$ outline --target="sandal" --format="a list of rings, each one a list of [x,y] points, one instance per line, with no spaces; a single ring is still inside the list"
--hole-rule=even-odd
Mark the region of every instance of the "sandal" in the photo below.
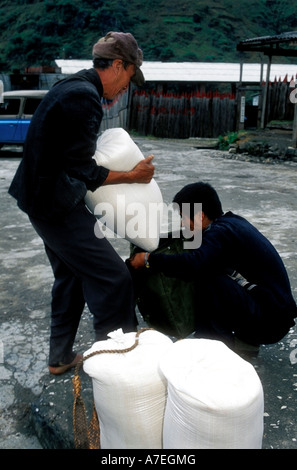
[[[70,364],[62,364],[58,366],[48,366],[49,372],[54,375],[59,375],[64,373],[70,369],[76,366],[78,362],[82,360],[83,359],[83,355],[79,354],[77,354],[74,359]]]

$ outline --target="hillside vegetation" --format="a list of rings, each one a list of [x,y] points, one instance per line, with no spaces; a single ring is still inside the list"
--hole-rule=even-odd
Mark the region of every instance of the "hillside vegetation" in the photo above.
[[[99,38],[111,30],[130,32],[134,34],[144,53],[144,60],[173,61],[239,61],[239,56],[235,47],[240,40],[259,36],[276,34],[297,29],[297,5],[294,1],[280,0],[152,0],[148,1],[140,0],[22,0],[8,1],[2,0],[0,20],[0,72],[10,72],[17,69],[23,72],[27,66],[53,65],[56,58],[90,59],[92,46]],[[246,59],[259,61],[259,57],[249,54]]]

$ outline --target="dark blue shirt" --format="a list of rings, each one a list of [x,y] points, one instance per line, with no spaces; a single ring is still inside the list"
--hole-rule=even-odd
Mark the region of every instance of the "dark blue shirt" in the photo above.
[[[282,260],[276,250],[265,236],[258,231],[254,226],[245,219],[228,211],[227,213],[217,219],[202,233],[202,245],[198,248],[177,255],[151,254],[149,260],[151,268],[160,271],[169,276],[191,280],[197,279],[201,276],[208,276],[211,282],[211,276],[222,275],[235,271],[241,274],[250,284],[256,284],[257,288],[253,289],[251,295],[257,296],[258,300],[281,311],[286,312],[295,317],[297,313],[296,306],[292,293],[287,273]]]
[[[93,191],[104,182],[108,174],[108,170],[97,165],[93,157],[96,147],[96,143],[103,114],[101,103],[103,88],[98,74],[95,69],[81,71],[58,82],[46,95],[38,107],[31,121],[24,147],[23,157],[8,192],[17,199],[19,207],[30,216],[47,220],[63,217],[85,198],[87,190]]]

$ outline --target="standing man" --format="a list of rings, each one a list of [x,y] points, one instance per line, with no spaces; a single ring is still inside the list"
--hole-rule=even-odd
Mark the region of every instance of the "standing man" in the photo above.
[[[81,71],[58,82],[45,96],[32,118],[24,148],[23,157],[9,190],[10,194],[17,199],[18,206],[27,213],[34,228],[44,242],[45,250],[51,264],[55,278],[52,291],[52,310],[49,361],[49,371],[53,374],[61,374],[77,364],[82,356],[73,351],[73,345],[85,302],[93,316],[96,341],[105,339],[110,331],[121,328],[126,332],[135,330],[137,324],[134,309],[132,280],[125,264],[105,238],[96,238],[94,230],[96,219],[85,206],[84,200],[87,190],[95,191],[101,185],[125,183],[149,183],[154,175],[153,155],[143,160],[129,172],[110,171],[97,165],[93,158],[103,113],[101,103],[102,97],[111,100],[128,89],[130,80],[140,86],[144,84],[144,78],[140,68],[142,61],[142,53],[134,37],[130,33],[110,32],[93,46],[93,68]]]
[[[231,212],[223,213],[221,202],[215,189],[207,183],[197,182],[186,186],[179,191],[174,198],[182,217],[183,225],[193,233],[202,230],[202,241],[201,246],[183,253],[171,255],[156,253],[137,253],[130,260],[131,267],[138,269],[147,266],[154,272],[162,272],[168,276],[195,282],[197,286],[195,303],[196,323],[195,337],[223,340],[229,347],[242,352],[257,352],[260,344],[276,343],[284,337],[295,323],[294,319],[297,315],[297,307],[291,291],[288,275],[279,254],[266,237],[244,218]],[[202,210],[198,208],[202,205]]]

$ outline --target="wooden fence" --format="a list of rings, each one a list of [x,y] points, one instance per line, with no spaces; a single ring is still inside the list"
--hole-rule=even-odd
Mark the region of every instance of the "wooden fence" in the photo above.
[[[142,135],[149,135],[166,138],[180,138],[199,137],[214,138],[237,130],[237,112],[238,108],[235,95],[231,94],[215,92],[203,93],[196,92],[175,94],[171,93],[141,91],[135,90],[131,98],[128,128]],[[268,90],[265,123],[276,120],[292,121],[294,117],[294,106],[290,100],[291,86],[286,76],[283,81],[275,79],[274,82],[269,83]],[[266,83],[262,83],[260,94],[264,92]]]
[[[111,103],[105,100],[102,101],[103,113],[103,117],[100,128],[100,133],[110,128],[121,127],[125,129],[127,124],[128,106],[129,96],[128,92],[124,92],[116,97]]]
[[[293,89],[290,85],[290,81],[288,81],[288,77],[286,76],[283,81],[275,79],[274,82],[269,83],[267,100],[267,104],[266,123],[271,121],[276,120],[292,121],[294,117],[294,106],[290,99],[290,95]],[[293,76],[292,79],[294,81]]]
[[[133,130],[143,135],[152,135],[157,137],[178,138],[201,137],[216,137],[234,130],[236,113],[235,96],[228,94],[219,94],[218,92],[202,93],[197,92],[193,93],[183,93],[179,94],[150,92],[135,90],[132,97],[130,111],[129,130]]]

